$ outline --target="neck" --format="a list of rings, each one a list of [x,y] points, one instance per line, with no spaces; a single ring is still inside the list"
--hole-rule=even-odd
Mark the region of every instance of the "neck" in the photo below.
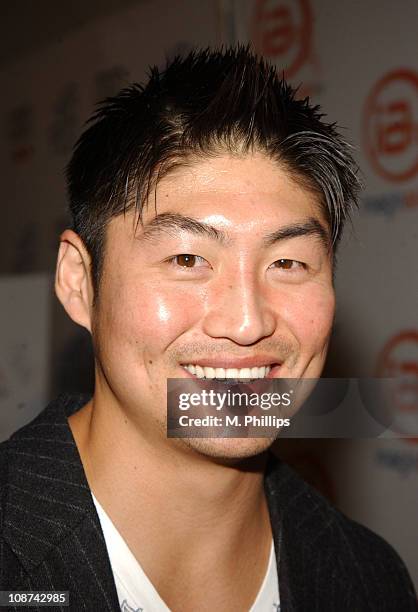
[[[237,559],[241,560],[240,569],[244,574],[256,571],[255,585],[249,585],[248,602],[255,595],[264,575],[271,544],[271,530],[263,484],[266,454],[233,463],[227,463],[202,455],[184,445],[183,441],[163,439],[159,445],[145,437],[106,405],[94,399],[69,419],[91,489],[160,593],[165,595],[166,602],[173,596],[174,577],[168,585],[165,576],[194,576],[199,583],[199,575],[219,575],[226,580],[233,577],[237,570]]]

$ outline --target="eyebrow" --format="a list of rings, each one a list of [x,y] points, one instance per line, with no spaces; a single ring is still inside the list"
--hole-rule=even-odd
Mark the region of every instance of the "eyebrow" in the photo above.
[[[320,241],[326,249],[329,249],[331,245],[330,237],[329,233],[317,219],[310,217],[306,221],[288,225],[281,228],[276,231],[271,233],[264,237],[264,242],[266,246],[270,246],[277,242],[288,239],[304,236],[313,236],[320,240]]]
[[[209,224],[197,220],[191,217],[176,213],[161,213],[152,219],[147,225],[143,226],[143,233],[137,238],[146,240],[159,238],[161,234],[166,233],[170,234],[180,231],[185,231],[195,235],[205,236],[210,239],[218,242],[226,247],[231,241],[224,231],[218,229]]]
[[[219,243],[223,246],[229,246],[233,242],[230,236],[225,232],[207,223],[198,220],[194,218],[177,213],[168,213],[160,213],[150,221],[147,225],[143,226],[143,233],[137,237],[140,240],[147,240],[158,239],[164,233],[174,233],[180,231],[185,231],[195,235],[204,236]],[[330,238],[329,233],[316,218],[310,217],[303,221],[284,226],[275,231],[264,236],[263,241],[266,247],[285,240],[303,236],[312,236],[318,238],[326,249],[330,249]]]

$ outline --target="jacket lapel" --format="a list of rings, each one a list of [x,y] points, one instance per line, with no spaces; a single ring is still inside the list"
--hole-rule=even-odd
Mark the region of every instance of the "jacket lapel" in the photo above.
[[[286,465],[271,455],[265,478],[265,488],[270,514],[278,568],[281,612],[341,609],[346,609],[346,602],[340,600],[350,577],[343,562],[344,546],[342,542],[337,522],[334,518],[334,510],[322,496],[313,490]]]

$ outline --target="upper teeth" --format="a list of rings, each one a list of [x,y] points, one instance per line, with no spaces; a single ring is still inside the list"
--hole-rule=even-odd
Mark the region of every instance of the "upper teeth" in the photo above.
[[[259,378],[263,378],[267,376],[271,370],[271,366],[266,366],[247,368],[216,368],[190,364],[182,366],[189,372],[199,378],[205,378],[212,379],[216,378],[225,379],[240,379]]]

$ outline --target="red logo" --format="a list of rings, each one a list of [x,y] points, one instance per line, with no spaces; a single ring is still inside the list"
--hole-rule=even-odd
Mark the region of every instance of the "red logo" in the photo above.
[[[393,425],[397,431],[404,433],[415,433],[418,429],[418,331],[408,330],[398,334],[389,340],[383,349],[378,362],[377,371],[378,376],[387,377],[392,377],[397,379],[394,391],[393,402],[395,417]],[[418,438],[405,438],[406,441],[418,443]]]
[[[364,148],[375,171],[381,176],[390,181],[399,182],[410,179],[418,173],[418,74],[412,70],[400,69],[386,75],[375,84],[366,101],[364,116]]]
[[[270,59],[279,60],[286,78],[292,77],[308,59],[311,52],[312,30],[312,11],[308,0],[257,0],[254,13],[252,39],[254,47],[259,53]]]

